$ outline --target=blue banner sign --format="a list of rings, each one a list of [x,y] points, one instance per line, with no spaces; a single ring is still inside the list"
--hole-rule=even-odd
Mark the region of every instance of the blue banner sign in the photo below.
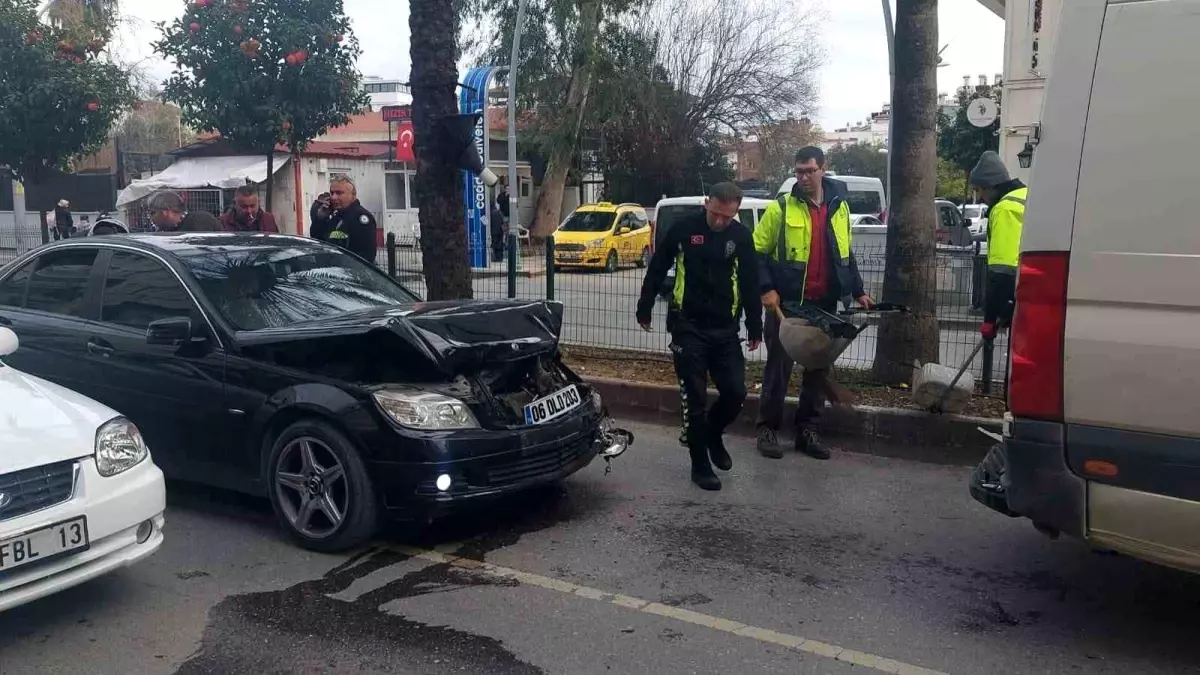
[[[464,171],[464,187],[463,200],[465,212],[470,264],[473,269],[486,269],[489,264],[489,220],[491,206],[487,187],[477,176]],[[489,145],[489,128],[487,111],[488,95],[497,68],[490,66],[472,68],[467,75],[460,93],[460,114],[480,114],[474,133],[475,146],[482,159],[484,167],[488,167],[490,158]]]

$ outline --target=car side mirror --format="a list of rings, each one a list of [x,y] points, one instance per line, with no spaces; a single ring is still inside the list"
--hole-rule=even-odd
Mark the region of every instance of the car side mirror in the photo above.
[[[970,227],[973,223],[972,219],[968,218],[965,218],[963,222],[965,228],[966,227]]]
[[[158,345],[179,347],[192,341],[192,323],[190,318],[182,317],[164,319],[153,322],[146,329],[146,341],[148,345]]]
[[[8,356],[16,352],[19,347],[19,340],[17,336],[11,329],[4,327],[0,327],[0,357]]]
[[[617,234],[620,235],[626,234],[632,231],[632,227],[628,225],[623,225],[617,228]]]

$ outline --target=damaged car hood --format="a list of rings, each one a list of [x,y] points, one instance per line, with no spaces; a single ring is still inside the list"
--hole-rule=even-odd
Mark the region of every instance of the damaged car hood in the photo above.
[[[378,331],[388,331],[406,341],[447,374],[460,373],[478,366],[522,359],[557,350],[563,319],[563,304],[550,301],[488,300],[470,301],[426,302],[407,307],[387,307],[295,324],[287,327],[238,332],[235,339],[240,345],[255,346],[339,336],[364,335]]]

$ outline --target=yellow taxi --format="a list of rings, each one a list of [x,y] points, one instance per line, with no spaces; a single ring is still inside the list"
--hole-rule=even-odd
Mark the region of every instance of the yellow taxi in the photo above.
[[[647,266],[651,253],[651,226],[645,210],[638,204],[615,204],[603,202],[580,206],[554,233],[554,259],[556,268],[599,268],[610,273],[615,272],[623,265]]]

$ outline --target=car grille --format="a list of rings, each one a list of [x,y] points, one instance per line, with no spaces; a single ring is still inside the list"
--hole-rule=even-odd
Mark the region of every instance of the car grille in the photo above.
[[[8,520],[44,509],[69,500],[73,493],[76,461],[71,460],[32,468],[6,474],[0,475],[0,521]]]
[[[509,455],[498,458],[490,458],[486,467],[475,467],[456,473],[449,495],[465,495],[492,490],[555,474],[596,451],[591,436],[585,436],[567,445],[538,448],[529,454],[513,458]],[[442,493],[436,488],[434,475],[417,484],[416,492],[420,495],[436,495]]]
[[[582,252],[586,250],[586,246],[581,244],[555,244],[555,251],[566,252]]]
[[[591,437],[585,437],[567,445],[539,448],[511,462],[489,467],[487,474],[490,485],[495,486],[509,485],[555,473],[578,460],[585,454],[594,451]]]

